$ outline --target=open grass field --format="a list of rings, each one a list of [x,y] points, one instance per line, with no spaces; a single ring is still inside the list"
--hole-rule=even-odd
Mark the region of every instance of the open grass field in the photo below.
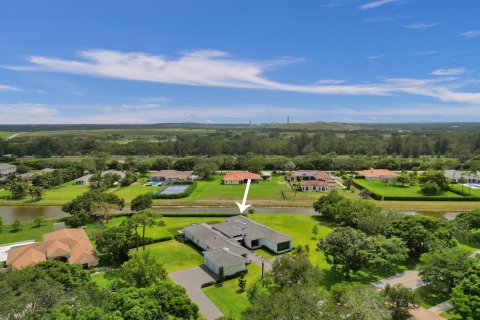
[[[31,137],[50,136],[48,137],[59,136],[69,136],[73,137],[90,136],[105,136],[110,135],[133,136],[151,136],[164,134],[168,134],[172,135],[180,133],[205,133],[209,131],[214,131],[214,129],[188,128],[164,128],[142,129],[96,129],[74,130],[63,130],[41,131],[34,131],[22,133],[22,136]]]
[[[355,183],[364,187],[373,192],[382,196],[390,196],[413,197],[421,197],[425,196],[421,191],[420,185],[410,186],[403,186],[399,184],[393,185],[389,183],[385,186],[384,182],[378,181],[369,180],[361,179],[355,179]],[[443,191],[437,195],[431,196],[432,198],[449,197],[456,197],[461,198],[462,196],[449,191]]]
[[[22,223],[22,230],[15,232],[11,231],[10,225],[3,225],[0,230],[0,244],[3,244],[16,242],[30,240],[41,241],[43,234],[53,231],[53,226],[54,220],[47,220],[44,225],[38,227],[34,227],[32,223]]]
[[[107,288],[110,284],[111,282],[117,278],[119,274],[119,270],[112,270],[114,271],[104,272],[92,275],[91,278],[100,288]]]
[[[4,139],[9,137],[10,136],[14,134],[13,132],[0,131],[0,139]]]
[[[198,186],[189,197],[177,200],[179,202],[185,202],[195,200],[241,200],[243,197],[246,185],[221,185],[223,175],[215,175],[211,180],[205,181],[198,181]],[[284,200],[281,191],[290,192],[289,187],[284,182],[283,176],[279,175],[275,175],[270,181],[261,181],[258,183],[251,183],[248,198],[252,200]],[[160,203],[170,200],[155,200],[155,203]]]
[[[196,266],[203,264],[203,257],[200,251],[196,248],[186,243],[181,243],[176,240],[171,240],[153,244],[147,246],[146,249],[150,251],[152,257],[154,257],[163,264],[166,271],[170,273],[176,271]],[[130,253],[135,255],[135,249],[131,249]],[[143,249],[139,248],[139,252]]]
[[[202,289],[205,294],[210,298],[226,317],[230,317],[234,319],[239,319],[242,312],[248,308],[249,302],[245,291],[244,293],[238,293],[238,281],[236,278],[224,282],[222,285],[214,285]],[[261,277],[261,267],[250,263],[247,267],[248,272],[245,277],[247,281],[247,287]]]
[[[38,200],[33,200],[28,195],[21,199],[15,200],[9,199],[5,199],[5,197],[11,196],[9,191],[0,191],[0,196],[4,199],[0,199],[0,205],[12,206],[19,205],[62,205],[67,202],[82,194],[88,190],[88,186],[82,185],[75,185],[71,182],[68,182],[61,185],[57,186],[45,191],[42,199]]]

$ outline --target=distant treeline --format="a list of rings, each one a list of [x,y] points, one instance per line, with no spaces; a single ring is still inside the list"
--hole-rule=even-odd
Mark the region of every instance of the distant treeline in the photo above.
[[[433,156],[469,158],[480,153],[480,132],[468,131],[453,131],[449,132],[433,131],[392,132],[380,130],[368,130],[305,132],[296,132],[264,128],[262,129],[223,129],[209,130],[199,133],[193,133],[186,130],[170,131],[153,135],[143,135],[101,134],[89,136],[62,135],[46,136],[20,136],[11,140],[0,140],[0,154],[13,154],[20,157],[33,155],[37,157],[88,155],[103,152],[111,155],[172,156],[187,156],[244,155],[249,152],[261,155],[282,155],[292,157],[300,155],[308,155],[312,153],[357,156],[396,156],[416,158],[422,156]]]

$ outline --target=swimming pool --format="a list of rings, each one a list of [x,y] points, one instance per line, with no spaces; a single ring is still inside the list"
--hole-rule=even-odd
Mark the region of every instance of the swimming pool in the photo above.
[[[161,194],[178,194],[183,192],[190,186],[188,185],[174,185],[172,186],[168,186],[160,191],[158,192]]]
[[[476,183],[468,183],[464,184],[465,186],[470,187],[477,189],[480,189],[480,184]]]
[[[146,186],[157,186],[162,184],[162,182],[150,181],[144,184]]]

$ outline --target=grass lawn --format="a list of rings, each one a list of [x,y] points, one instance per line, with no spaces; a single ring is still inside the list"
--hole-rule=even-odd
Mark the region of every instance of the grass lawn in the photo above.
[[[0,232],[0,244],[3,244],[16,242],[30,240],[41,241],[43,234],[53,231],[53,224],[56,220],[47,220],[43,226],[37,227],[33,227],[32,223],[22,223],[22,230],[15,232],[10,232],[10,225],[3,225]]]
[[[154,187],[144,186],[142,185],[148,181],[148,175],[139,178],[138,181],[129,186],[124,187],[120,186],[114,187],[108,191],[118,195],[119,197],[124,199],[127,205],[130,204],[131,200],[137,196],[142,194],[146,194],[154,191],[158,188]]]
[[[161,262],[168,273],[196,266],[203,264],[203,257],[200,251],[189,244],[180,242],[176,240],[171,240],[153,244],[147,246],[146,249],[150,251],[152,257],[154,257]],[[136,249],[130,250],[130,254],[136,254]],[[143,251],[140,247],[139,252]]]
[[[5,199],[6,196],[10,196],[10,191],[0,191],[0,197],[5,197],[2,199],[0,199],[0,205],[14,206],[19,205],[62,205],[89,190],[87,185],[75,185],[71,182],[68,182],[45,191],[41,200],[33,200],[28,196],[17,200]]]
[[[462,191],[469,193],[469,191],[471,195],[474,196],[480,197],[480,189],[473,188],[469,188],[465,186],[463,186],[463,189],[462,189],[462,185],[456,184],[452,184],[451,187],[456,189],[458,190],[464,190]]]
[[[422,197],[425,195],[421,192],[421,188],[419,185],[411,186],[403,186],[399,184],[395,185],[388,183],[386,187],[384,182],[378,181],[369,180],[361,179],[355,179],[355,183],[356,183],[368,189],[373,192],[382,196],[394,196],[417,197]],[[436,196],[431,196],[432,198],[447,197],[456,197],[460,198],[463,196],[447,191],[443,191]]]
[[[242,312],[248,308],[249,302],[246,293],[238,293],[238,279],[236,278],[224,282],[223,285],[215,286],[217,285],[210,286],[202,289],[205,294],[209,297],[222,312],[226,316],[235,319],[239,319]],[[261,268],[253,263],[247,266],[248,272],[245,277],[247,281],[247,287],[258,279],[261,275]]]
[[[12,132],[0,131],[0,138],[4,138],[3,139],[8,137],[12,135],[13,134],[15,133]]]
[[[107,288],[112,281],[116,279],[119,275],[119,270],[112,270],[114,271],[98,273],[91,276],[91,279],[101,288]]]
[[[223,175],[216,175],[210,180],[206,180],[198,181],[198,186],[188,198],[180,199],[177,201],[208,200],[241,200],[243,197],[246,185],[222,185],[221,182],[223,178]],[[290,192],[288,185],[285,184],[283,175],[274,175],[270,181],[261,181],[258,183],[251,183],[248,199],[253,200],[284,200],[281,191]],[[155,200],[155,202],[161,202],[166,200]]]

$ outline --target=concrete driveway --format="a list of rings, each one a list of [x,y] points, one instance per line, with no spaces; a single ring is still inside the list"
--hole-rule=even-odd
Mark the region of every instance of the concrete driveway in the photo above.
[[[203,265],[175,272],[169,274],[170,278],[177,284],[185,288],[188,295],[193,302],[197,304],[203,316],[208,320],[214,320],[224,315],[209,298],[205,295],[201,289],[201,285],[208,282],[215,281],[216,277]]]
[[[391,276],[370,284],[371,287],[377,290],[380,290],[386,287],[387,284],[394,285],[400,284],[413,290],[415,290],[425,285],[419,276],[418,270],[414,270],[410,270]]]

